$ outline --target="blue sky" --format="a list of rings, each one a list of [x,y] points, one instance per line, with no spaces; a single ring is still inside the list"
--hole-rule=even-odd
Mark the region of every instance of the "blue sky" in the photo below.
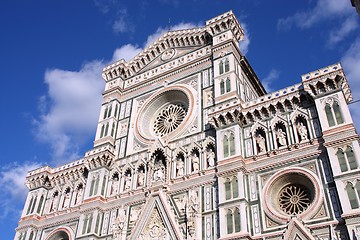
[[[128,60],[169,29],[191,28],[205,25],[205,21],[232,9],[245,30],[247,37],[240,47],[266,88],[272,91],[301,82],[301,75],[340,61],[343,65],[352,89],[354,100],[360,99],[360,19],[349,0],[265,1],[255,0],[224,0],[220,1],[198,0],[156,0],[120,1],[112,0],[76,1],[36,1],[17,0],[0,2],[0,70],[2,81],[0,98],[2,135],[0,163],[0,224],[1,240],[12,239],[27,192],[24,184],[27,171],[46,164],[54,166],[81,158],[85,152],[92,147],[104,83],[101,77],[101,71],[103,66],[121,58]],[[360,126],[360,114],[354,110],[359,104],[351,105],[358,126]]]

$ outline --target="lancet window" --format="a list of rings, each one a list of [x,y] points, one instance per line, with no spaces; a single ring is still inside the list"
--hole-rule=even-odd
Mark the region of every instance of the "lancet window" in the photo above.
[[[332,105],[329,103],[328,102],[325,106],[325,111],[329,126],[330,127],[341,124],[344,122],[343,119],[339,104],[335,101],[334,101]]]
[[[234,176],[230,178],[226,178],[225,183],[225,199],[228,200],[233,198],[237,198],[238,196],[238,180],[236,176]]]
[[[346,185],[346,189],[348,197],[350,203],[351,209],[354,209],[359,208],[360,200],[360,181],[356,181],[356,184],[350,183],[350,182]]]
[[[344,152],[342,149],[338,149],[337,153],[336,153],[339,163],[341,171],[341,172],[345,172],[347,171],[356,169],[358,167],[357,164],[355,156],[352,148],[348,146],[347,146]]]
[[[227,234],[231,234],[233,233],[240,232],[240,213],[238,208],[237,207],[233,209],[228,209],[226,214],[227,228]]]
[[[83,234],[90,233],[91,229],[92,222],[93,218],[93,214],[88,214],[84,216],[83,224],[82,233]]]
[[[229,134],[225,134],[223,138],[223,152],[224,158],[231,156],[235,154],[235,143],[234,134],[232,132]]]

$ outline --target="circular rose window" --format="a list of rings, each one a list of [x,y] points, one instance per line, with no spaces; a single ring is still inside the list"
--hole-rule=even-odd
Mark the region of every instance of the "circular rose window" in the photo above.
[[[194,95],[188,86],[180,85],[170,86],[158,92],[149,98],[140,109],[138,117],[136,121],[136,133],[139,139],[145,142],[160,137],[169,139],[174,137],[183,131],[186,131],[194,116],[193,110],[194,106]]]
[[[306,187],[299,184],[291,184],[287,186],[280,190],[278,198],[279,204],[280,209],[287,214],[291,215],[295,215],[299,214],[303,212],[307,209],[311,202],[312,198],[310,192]]]
[[[320,206],[323,200],[323,190],[316,175],[312,172],[303,168],[294,168],[296,167],[282,170],[272,176],[266,183],[263,190],[264,202],[264,209],[268,214],[270,216],[277,220],[284,222],[291,216],[295,215],[299,215],[303,218],[306,218],[312,215]]]

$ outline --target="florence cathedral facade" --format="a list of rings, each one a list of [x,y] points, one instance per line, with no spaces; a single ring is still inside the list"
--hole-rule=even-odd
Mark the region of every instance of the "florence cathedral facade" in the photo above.
[[[104,68],[102,74],[106,84],[93,148],[84,154],[82,159],[54,168],[47,166],[29,172],[25,181],[29,191],[14,240],[62,240],[165,239],[237,239],[309,240],[360,239],[360,160],[359,137],[354,126],[348,107],[352,97],[343,69],[339,63],[302,75],[299,83],[271,93],[267,93],[246,58],[239,49],[238,42],[244,38],[244,31],[233,13],[230,11],[205,22],[205,27],[167,32],[128,62],[120,60]]]

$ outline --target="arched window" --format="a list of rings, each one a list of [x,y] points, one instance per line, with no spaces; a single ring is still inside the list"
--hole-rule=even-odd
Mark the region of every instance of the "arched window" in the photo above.
[[[227,234],[229,234],[233,233],[233,214],[231,210],[229,209],[227,212],[226,216],[227,224]]]
[[[345,153],[340,149],[338,149],[337,154],[336,153],[338,159],[341,171],[341,172],[345,172],[349,170],[353,170],[358,168],[355,156],[353,151],[351,147],[347,146]]]
[[[114,117],[116,118],[117,117],[118,109],[118,105],[116,103],[115,108]]]
[[[359,200],[356,192],[355,191],[354,186],[350,183],[348,183],[346,187],[346,189],[350,204],[351,208],[354,209],[359,208],[359,203],[358,199]]]
[[[241,229],[240,224],[240,213],[238,208],[235,208],[233,216],[234,216],[234,220],[235,232],[240,232]]]
[[[226,200],[232,199],[231,198],[232,193],[231,195],[231,189],[232,185],[231,187],[231,182],[229,178],[227,178],[225,182],[225,194]]]
[[[101,127],[100,137],[101,139],[104,135],[104,130],[105,126],[103,124]]]
[[[360,183],[359,179],[356,183],[355,187],[358,199],[360,202]]]
[[[223,61],[220,61],[219,66],[219,73],[222,74],[224,73],[224,65]]]
[[[342,172],[344,172],[348,170],[346,161],[345,156],[342,150],[340,149],[338,149],[337,154],[337,156],[339,163],[341,171]]]
[[[223,150],[224,158],[228,157],[229,155],[229,140],[227,136],[225,135],[223,139]]]
[[[112,109],[112,105],[110,105],[108,112],[108,116],[106,117],[110,117],[111,115]]]
[[[32,230],[29,237],[29,240],[33,240],[34,234],[34,232]]]
[[[229,148],[230,156],[234,155],[235,153],[235,145],[234,134],[231,133],[229,139]]]
[[[230,92],[231,90],[231,84],[229,76],[226,80],[226,85],[225,83],[226,87],[226,92]]]
[[[335,116],[337,124],[342,124],[343,122],[343,120],[339,105],[336,101],[333,105],[333,109]]]
[[[106,107],[104,112],[103,119],[105,119],[107,117],[108,107]]]
[[[31,208],[30,214],[31,213],[32,214],[34,212],[35,206],[37,202],[37,197],[35,197],[35,199]]]
[[[233,177],[231,185],[232,187],[232,196],[233,198],[237,198],[238,196],[238,181],[237,177]]]
[[[30,202],[28,206],[27,213],[26,212],[27,216],[30,212],[34,198],[33,200],[34,197],[31,197],[31,198]]]
[[[115,127],[115,123],[112,124],[111,136],[114,137]]]
[[[221,80],[220,83],[220,93],[221,95],[225,93],[225,84],[224,80]]]
[[[236,176],[234,176],[232,177],[226,178],[225,185],[225,199],[228,200],[233,198],[237,198],[239,194],[238,193],[238,180]]]
[[[340,124],[341,124],[344,122],[343,119],[339,104],[336,102],[334,102],[331,107],[330,104],[326,104],[325,109],[326,114],[328,122],[330,127]]]
[[[108,134],[109,123],[106,123],[105,128],[104,136],[107,136]]]
[[[227,58],[225,61],[225,72],[228,72],[230,69],[229,65],[229,61]]]
[[[42,206],[44,200],[44,196],[43,194],[40,198],[39,204],[36,212],[39,214],[40,214]]]
[[[329,104],[326,104],[325,109],[325,111],[327,118],[329,126],[331,127],[335,125],[335,123],[331,108]]]
[[[235,143],[234,134],[232,133],[231,132],[229,136],[225,135],[223,139],[223,152],[224,158],[234,155],[235,155]]]
[[[358,167],[357,164],[354,154],[353,150],[349,147],[348,146],[345,152],[345,155],[347,159],[350,169],[353,170],[357,168]]]

